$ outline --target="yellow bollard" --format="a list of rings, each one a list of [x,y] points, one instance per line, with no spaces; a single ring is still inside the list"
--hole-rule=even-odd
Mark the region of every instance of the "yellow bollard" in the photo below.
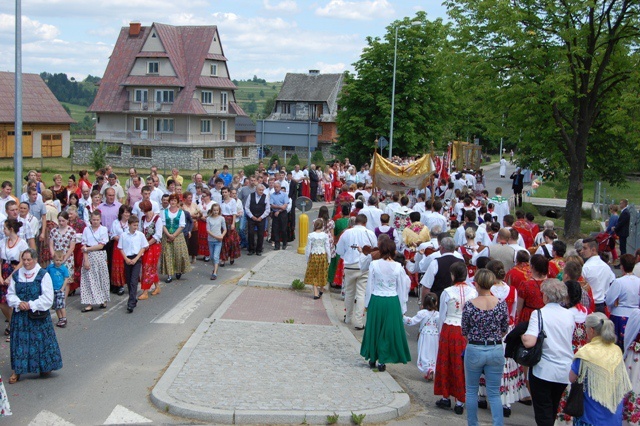
[[[299,239],[298,254],[304,254],[307,242],[309,229],[309,221],[307,213],[303,213],[298,217],[299,223]]]

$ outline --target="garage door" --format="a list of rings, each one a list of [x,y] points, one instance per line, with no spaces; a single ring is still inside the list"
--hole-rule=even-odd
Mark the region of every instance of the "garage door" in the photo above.
[[[42,134],[41,139],[41,143],[42,157],[62,157],[62,134]]]
[[[15,149],[15,131],[9,131],[6,139],[6,143],[1,143],[4,141],[0,138],[0,158],[10,158],[14,156]],[[23,131],[23,157],[32,157],[33,153],[33,139],[31,131]]]

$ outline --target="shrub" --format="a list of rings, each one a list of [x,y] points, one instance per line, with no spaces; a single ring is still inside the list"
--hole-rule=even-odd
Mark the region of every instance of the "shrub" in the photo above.
[[[297,154],[294,153],[290,158],[288,162],[288,166],[291,167],[295,166],[296,165],[301,165],[300,160]]]
[[[258,164],[251,164],[243,167],[244,172],[246,177],[252,176],[256,173],[255,172],[258,168]]]
[[[107,146],[103,140],[98,143],[93,143],[91,147],[91,153],[89,157],[89,161],[90,165],[95,169],[93,170],[98,170],[106,166],[106,157],[108,150]]]
[[[352,417],[352,422],[356,425],[360,425],[363,423],[364,419],[366,416],[366,414],[356,414],[352,412],[351,411]]]
[[[292,283],[292,288],[295,290],[301,290],[305,288],[305,286],[304,282],[299,279],[295,279]]]
[[[321,150],[316,150],[318,151],[314,151],[311,158],[312,163],[315,163],[316,165],[320,164],[324,164],[325,160],[323,154]]]
[[[339,416],[335,411],[333,415],[328,415],[327,418],[327,424],[332,425],[337,423],[339,419]]]
[[[279,156],[277,154],[273,154],[270,159],[269,162],[268,167],[269,167],[277,160],[279,165],[281,165]]]

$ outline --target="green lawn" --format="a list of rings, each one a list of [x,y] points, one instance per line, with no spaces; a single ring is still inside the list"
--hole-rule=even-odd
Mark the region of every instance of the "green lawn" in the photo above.
[[[266,85],[249,81],[238,81],[238,88],[235,92],[236,98],[241,107],[249,114],[248,107],[252,100],[255,100],[257,107],[256,113],[261,114],[263,113],[264,106],[267,100],[278,94],[282,86],[283,82],[267,82]],[[264,96],[260,96],[260,91],[264,92]],[[253,98],[248,97],[252,94]]]
[[[82,122],[85,116],[90,116],[88,117],[92,119],[93,113],[86,113],[87,107],[79,105],[69,103],[65,102],[61,102],[64,106],[68,107],[71,112],[70,116],[78,122]]]
[[[627,182],[626,187],[613,187],[603,183],[601,191],[606,191],[607,197],[612,198],[617,203],[622,198],[628,198],[630,202],[636,204],[640,203],[640,182],[634,180]],[[546,181],[536,191],[535,197],[546,198],[565,198],[568,190],[568,181]],[[584,183],[584,202],[594,202],[594,193],[595,181],[589,181]]]

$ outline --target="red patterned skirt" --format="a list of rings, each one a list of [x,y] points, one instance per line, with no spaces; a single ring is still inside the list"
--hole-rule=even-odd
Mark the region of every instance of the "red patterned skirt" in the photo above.
[[[310,184],[307,182],[309,181],[304,180],[301,185],[301,190],[302,196],[309,197],[310,199]]]
[[[220,260],[222,262],[239,258],[241,254],[240,243],[240,238],[238,233],[236,229],[231,229],[232,224],[235,225],[233,215],[224,215],[227,231],[223,239]]]
[[[39,262],[41,267],[46,268],[52,260],[52,254],[49,249],[49,242],[50,234],[51,230],[58,227],[56,223],[52,221],[47,221],[44,241],[41,243],[40,250],[40,257]]]
[[[466,346],[466,342],[462,335],[460,326],[444,324],[441,331],[439,341],[439,346],[437,358],[437,367],[435,376],[434,391],[434,395],[441,395],[445,398],[452,396],[461,402],[465,403],[465,388],[464,365],[462,354]]]
[[[206,221],[199,218],[198,223],[198,255],[207,257],[210,256],[208,245],[208,236],[206,228]]]
[[[3,280],[7,279],[15,269],[15,265],[14,265],[9,262],[3,261],[2,267],[1,269],[1,273]],[[0,286],[0,303],[6,304],[7,302],[6,298],[8,290],[8,284],[8,280],[6,284]]]
[[[159,283],[158,268],[158,264],[161,254],[161,243],[156,243],[149,246],[142,256],[142,271],[141,286],[142,290],[148,290],[155,284]]]
[[[325,202],[329,202],[333,201],[333,192],[332,188],[333,188],[331,183],[324,183],[324,200]]]
[[[80,287],[81,273],[82,266],[83,262],[83,257],[84,255],[82,251],[83,245],[77,242],[75,246],[74,253],[74,268],[73,281],[69,285],[69,292],[76,290]]]
[[[342,287],[343,283],[344,271],[344,260],[341,258],[339,258],[336,269],[333,282],[334,286],[338,287]]]
[[[111,267],[110,276],[111,285],[118,287],[122,287],[126,285],[125,273],[124,268],[124,259],[121,252],[117,247],[117,243],[114,243],[112,253],[112,263]]]

